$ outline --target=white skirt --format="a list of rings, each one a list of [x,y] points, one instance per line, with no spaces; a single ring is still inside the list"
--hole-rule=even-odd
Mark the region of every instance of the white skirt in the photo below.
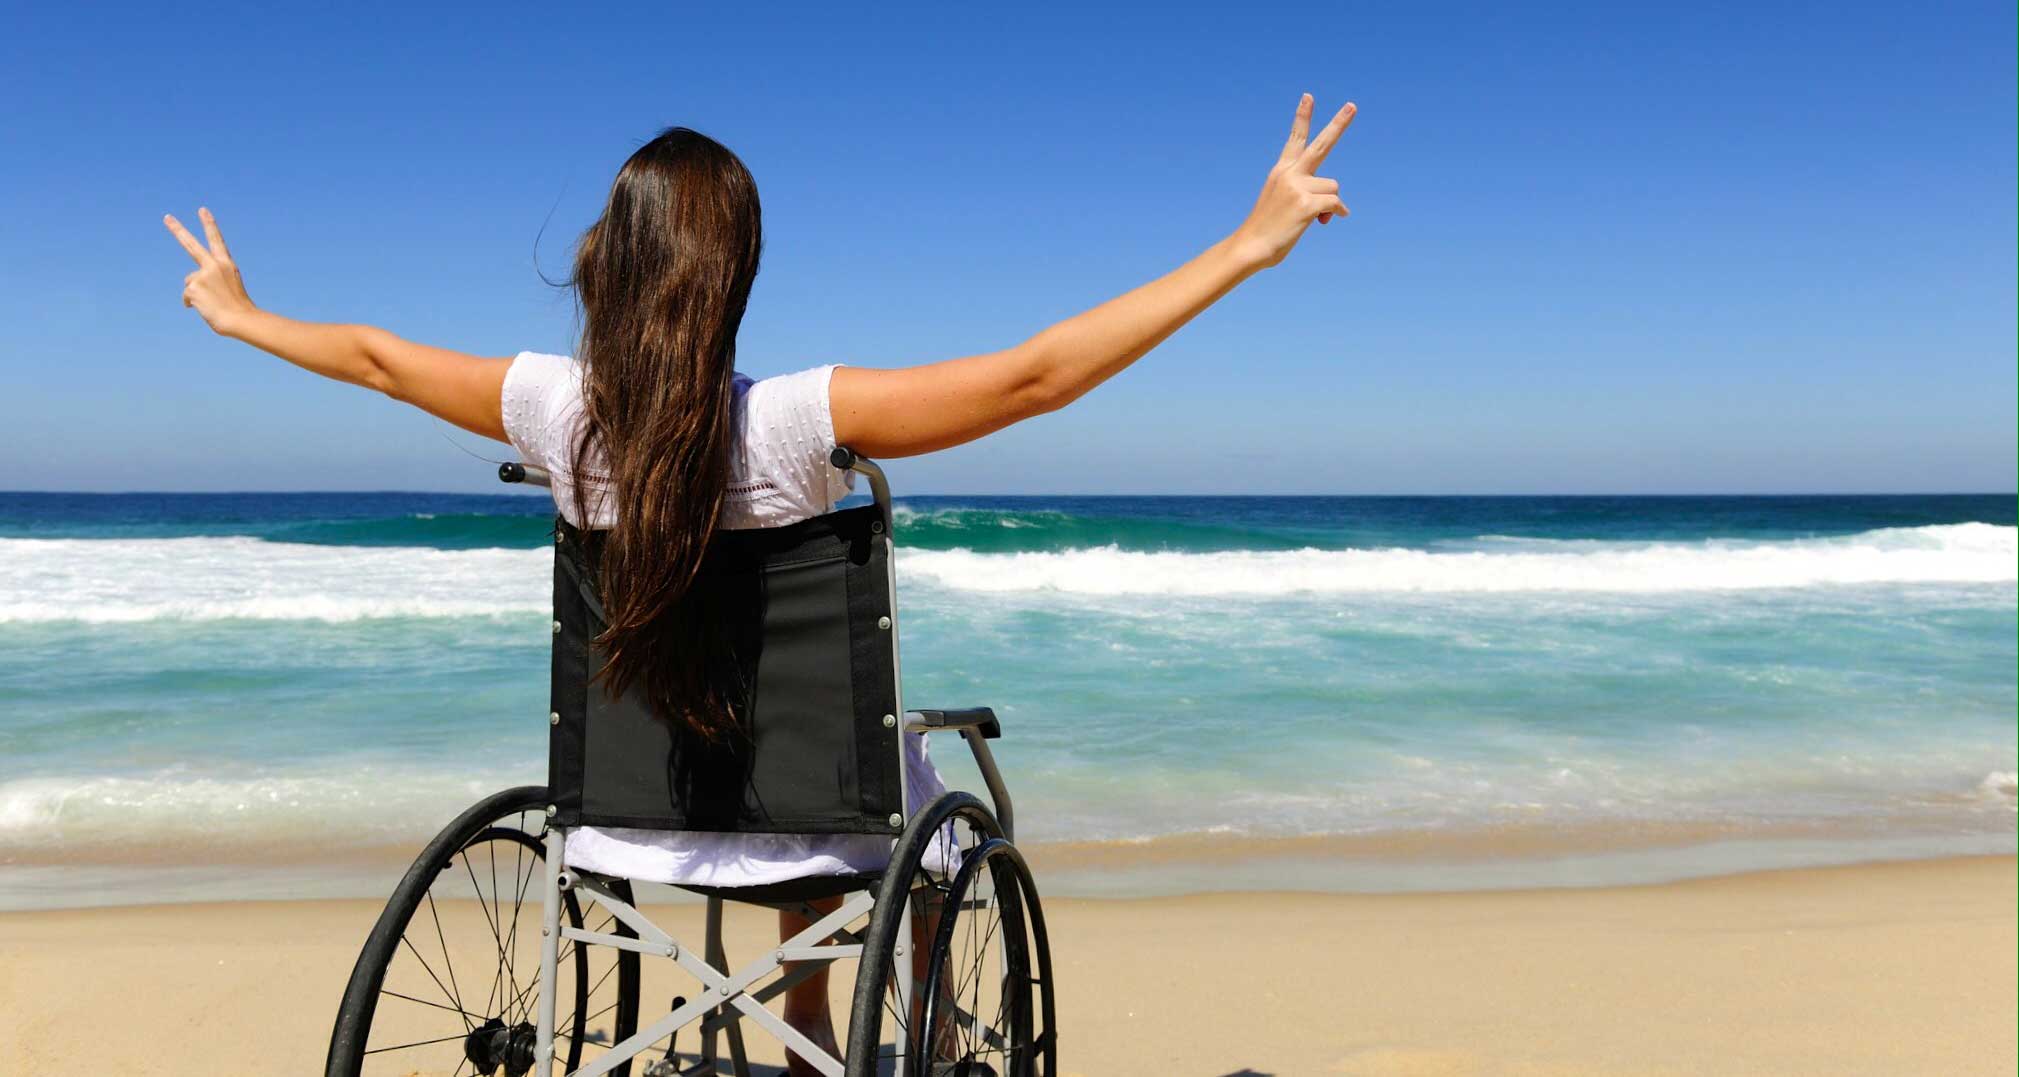
[[[888,865],[893,845],[893,837],[854,834],[818,835],[713,833],[580,826],[567,832],[566,859],[570,867],[623,878],[679,885],[729,887],[766,885],[806,877],[880,872]],[[907,802],[914,813],[944,793],[947,788],[929,758],[925,734],[906,734],[903,738],[906,761]],[[926,853],[926,867],[941,872],[949,870],[945,836]]]

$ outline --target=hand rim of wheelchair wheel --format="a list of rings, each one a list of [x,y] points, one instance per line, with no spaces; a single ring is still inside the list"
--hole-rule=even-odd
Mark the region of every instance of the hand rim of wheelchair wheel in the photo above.
[[[878,1058],[888,1058],[881,1045],[885,1014],[892,1016],[895,1036],[904,1042],[907,1064],[898,1077],[934,1073],[930,1068],[913,1071],[909,1067],[930,1061],[909,1017],[897,1012],[889,997],[899,947],[911,941],[899,936],[899,924],[910,895],[924,889],[946,892],[960,873],[948,879],[926,869],[924,857],[947,825],[963,820],[978,837],[974,847],[962,851],[963,863],[992,842],[1000,842],[1011,854],[1015,852],[995,815],[974,794],[951,790],[917,811],[898,843],[877,893],[876,909],[866,936],[877,944],[866,949],[857,976],[846,1048],[849,1077],[870,1077],[878,1072]],[[1014,855],[1020,905],[1028,932],[1028,966],[1034,970],[1037,1004],[1032,1016],[1042,1027],[1031,1036],[1033,1049],[1017,1077],[1047,1077],[1056,1072],[1055,1012],[1048,941],[1037,893],[1020,855]],[[915,992],[923,989],[922,981],[912,984]]]
[[[922,999],[924,1044],[906,1060],[911,1077],[1020,1077],[1035,1072],[1037,1045],[1031,996],[1038,985],[1029,968],[1030,952],[1023,909],[1028,871],[1015,847],[1005,839],[991,838],[963,854],[961,865],[945,891],[946,902],[927,959],[927,976],[917,988]],[[1003,945],[996,971],[1001,1000],[984,1025],[983,988],[991,974],[986,968],[990,942],[999,937]],[[963,939],[976,945],[970,960],[953,962],[954,947]],[[993,890],[986,900],[979,897],[979,885],[986,870]],[[984,908],[996,915],[981,917],[964,915]]]

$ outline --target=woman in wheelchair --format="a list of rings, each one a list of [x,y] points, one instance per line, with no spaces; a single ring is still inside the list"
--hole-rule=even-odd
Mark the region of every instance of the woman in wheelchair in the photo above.
[[[200,209],[201,241],[170,215],[165,224],[195,262],[182,295],[210,327],[320,375],[370,388],[518,450],[527,476],[549,480],[557,509],[555,648],[550,787],[508,791],[477,805],[430,846],[395,895],[359,962],[332,1041],[329,1073],[416,1070],[396,1038],[428,1031],[397,1013],[442,1011],[455,1072],[627,1072],[644,1047],[663,1043],[651,1074],[687,1072],[669,1037],[686,1023],[702,1024],[699,1069],[714,1073],[716,1034],[725,1034],[742,1073],[742,1022],[756,1023],[784,1039],[791,1074],[875,1073],[886,1015],[899,1073],[1053,1073],[1050,964],[1034,887],[1009,841],[1008,801],[983,744],[996,730],[989,712],[905,712],[899,704],[887,489],[868,457],[905,457],[950,448],[1068,404],[1131,364],[1248,277],[1283,260],[1311,223],[1346,214],[1335,182],[1314,174],[1355,114],[1349,103],[1313,138],[1308,94],[1253,207],[1236,229],[1172,272],[1000,351],[897,369],[828,365],[756,381],[735,371],[736,337],[758,269],[762,235],[756,183],[734,153],[695,131],[671,127],[636,151],[618,172],[602,215],[579,240],[572,279],[582,314],[577,354],[487,358],[406,341],[375,327],[301,322],[255,306],[211,212]],[[487,993],[455,973],[438,900],[467,871],[499,954]],[[709,896],[709,952],[690,955],[630,904],[632,880],[674,884]],[[762,967],[730,975],[718,936],[723,898],[777,907],[781,947]],[[932,729],[957,729],[981,759],[998,810],[944,787],[924,746]],[[672,956],[707,989],[640,1030],[639,956]],[[860,956],[846,1053],[834,1034],[825,968],[836,956]],[[615,955],[614,1032],[590,1028],[605,1013],[588,1012],[591,948]],[[544,887],[540,973],[519,967],[519,904]],[[387,967],[408,950],[428,971],[429,999],[387,986]],[[877,506],[835,512],[859,472],[872,479]],[[483,858],[511,857],[515,881],[485,891]],[[964,935],[992,958],[956,963]],[[607,912],[606,930],[585,929],[584,910]],[[782,992],[782,1022],[761,1005]]]

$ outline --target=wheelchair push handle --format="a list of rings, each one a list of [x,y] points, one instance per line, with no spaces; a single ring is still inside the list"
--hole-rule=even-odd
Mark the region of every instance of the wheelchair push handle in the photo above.
[[[516,461],[499,464],[498,475],[500,481],[509,484],[523,484],[551,488],[551,477],[545,469]]]
[[[830,453],[830,464],[839,470],[856,472],[865,476],[869,482],[873,499],[881,511],[887,529],[893,525],[892,503],[887,480],[883,471],[875,462],[857,453],[845,446],[835,446]]]
[[[887,528],[893,525],[892,503],[886,476],[876,463],[844,446],[837,446],[831,450],[829,458],[833,467],[845,471],[851,471],[864,475],[868,480],[873,498],[880,510]],[[519,461],[512,461],[499,464],[498,475],[501,482],[551,488],[552,484],[551,476],[546,469]]]

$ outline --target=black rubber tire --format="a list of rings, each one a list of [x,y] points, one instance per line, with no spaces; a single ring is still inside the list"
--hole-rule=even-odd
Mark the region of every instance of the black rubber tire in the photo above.
[[[966,821],[982,839],[1008,841],[999,822],[987,806],[972,794],[960,791],[947,792],[915,814],[897,843],[889,866],[880,883],[855,982],[846,1046],[845,1077],[877,1077],[887,982],[892,972],[902,913],[913,889],[931,880],[921,863],[927,848],[943,826],[956,819]],[[1041,1056],[1045,1061],[1044,1075],[1054,1072],[1055,1044],[1048,940],[1034,887],[1029,886],[1027,870],[1022,877],[1023,911],[1032,933],[1032,957],[1040,973],[1044,1029]],[[913,1055],[922,1044],[908,1043],[907,1054]],[[911,1030],[898,1028],[899,1035],[911,1035]]]
[[[370,1037],[371,1025],[387,972],[408,926],[434,882],[465,847],[481,840],[516,840],[495,825],[507,816],[544,817],[548,789],[540,786],[521,786],[490,795],[463,812],[429,842],[399,882],[367,938],[347,984],[332,1033],[326,1061],[326,1077],[359,1077]],[[639,987],[639,955],[620,950],[617,959],[618,1000],[615,1019],[617,1041],[636,1031]],[[573,892],[564,892],[564,917],[578,928],[582,924],[580,905]],[[578,994],[586,994],[586,947],[577,947],[575,981]],[[566,1068],[570,1072],[580,1064],[581,1037],[571,1037]],[[528,844],[536,855],[544,855],[536,836],[519,832],[520,838],[534,838]],[[621,881],[612,887],[624,900],[630,900],[629,884]],[[610,1071],[618,1077],[629,1077],[629,1061]],[[581,1013],[579,999],[573,1013]]]

